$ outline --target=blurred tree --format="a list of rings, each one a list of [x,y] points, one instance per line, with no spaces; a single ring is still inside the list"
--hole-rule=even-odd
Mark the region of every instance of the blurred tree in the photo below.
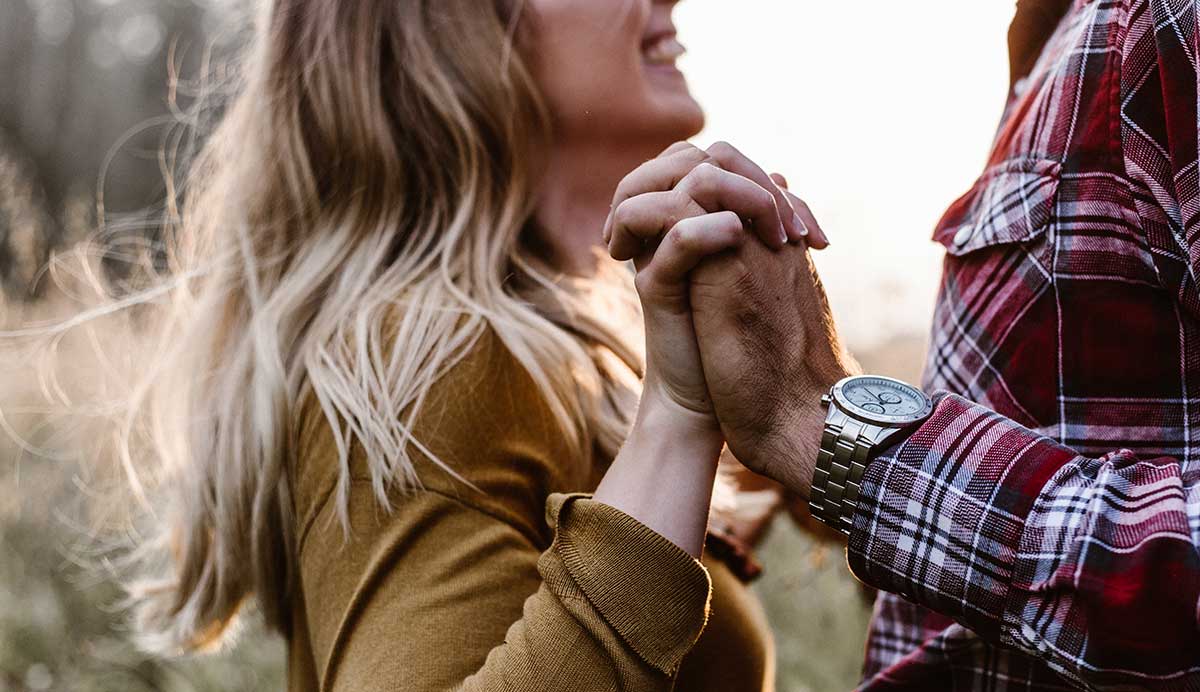
[[[33,279],[35,269],[47,260],[47,236],[48,216],[45,211],[45,205],[38,192],[44,188],[28,163],[28,157],[19,152],[6,132],[0,129],[0,291],[15,296],[27,296],[30,290],[36,290]]]
[[[78,214],[79,209],[103,209],[106,228],[115,233],[155,232],[165,191],[159,157],[174,121],[166,101],[172,59],[182,75],[195,73],[206,49],[227,45],[226,36],[212,34],[229,3],[218,0],[6,0],[0,3],[0,161],[21,170],[23,184],[16,189],[0,184],[0,209],[21,205],[21,194],[38,209],[36,233],[14,230],[14,221],[0,212],[0,281],[9,297],[36,295],[16,277],[31,277],[34,272],[17,261],[44,263],[46,252],[96,227],[95,214]]]
[[[195,75],[202,54],[213,42],[213,28],[231,3],[218,0],[0,0],[0,319],[6,301],[31,301],[50,287],[36,278],[52,251],[98,229],[97,209],[103,209],[106,234],[156,233],[165,190],[158,156],[175,122],[167,100],[172,54],[181,75]],[[85,506],[96,469],[75,463],[81,443],[41,414],[46,401],[31,393],[40,383],[25,366],[0,361],[0,499],[0,692],[48,690],[154,692],[281,689],[284,657],[281,641],[250,627],[250,644],[217,656],[172,662],[144,655],[130,642],[119,605],[121,593],[94,551]],[[18,313],[18,317],[54,313],[51,300]],[[29,440],[41,454],[16,442]]]

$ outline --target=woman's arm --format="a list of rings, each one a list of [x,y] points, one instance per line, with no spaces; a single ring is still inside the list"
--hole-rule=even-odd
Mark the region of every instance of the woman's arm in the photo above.
[[[670,690],[681,661],[705,628],[710,587],[707,571],[691,555],[629,515],[587,497],[555,495],[547,507],[546,492],[585,486],[591,476],[587,462],[575,457],[535,383],[490,331],[469,354],[435,385],[416,423],[418,436],[441,458],[480,490],[452,479],[419,454],[416,460],[424,489],[392,495],[390,511],[379,507],[361,451],[352,452],[348,539],[337,517],[332,491],[336,481],[336,446],[322,419],[305,438],[297,476],[300,580],[295,646],[307,646],[322,690],[580,690]]]
[[[766,247],[779,251],[792,241],[801,242],[809,231],[781,185],[729,144],[719,143],[706,150],[681,142],[628,175],[617,189],[603,236],[614,259],[632,260],[637,268],[636,282],[646,321],[647,378],[638,416],[628,440],[597,491],[595,499],[627,512],[695,556],[701,553],[706,532],[712,489],[724,440],[712,406],[696,341],[691,311],[689,273],[705,259],[736,248],[755,235]],[[813,240],[826,245],[823,236],[813,236]]]
[[[649,392],[642,399],[636,423],[629,437],[596,491],[594,498],[624,512],[663,536],[697,559],[702,553],[718,459],[724,442],[721,432],[711,417],[688,410]]]
[[[324,522],[330,531],[308,543],[303,562],[306,602],[321,689],[350,692],[385,690],[420,692],[443,690],[542,692],[610,690],[669,691],[681,662],[700,635],[706,622],[710,585],[706,571],[696,560],[631,518],[603,504],[575,496],[556,496],[547,511],[556,532],[553,547],[541,554],[520,529],[490,513],[431,491],[411,495],[388,517],[377,511],[369,486],[355,488],[355,537],[345,549],[337,522]]]

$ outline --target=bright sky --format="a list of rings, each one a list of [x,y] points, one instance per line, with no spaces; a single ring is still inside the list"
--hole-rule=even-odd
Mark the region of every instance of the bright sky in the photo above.
[[[675,11],[681,39],[690,50],[682,65],[710,120],[698,143],[727,139],[772,172],[781,172],[813,209],[834,245],[817,259],[842,331],[853,347],[870,347],[896,333],[927,332],[938,282],[942,251],[928,239],[943,210],[968,188],[981,171],[1003,106],[1008,77],[1006,36],[1015,0],[948,0],[831,2],[810,0],[688,0]]]

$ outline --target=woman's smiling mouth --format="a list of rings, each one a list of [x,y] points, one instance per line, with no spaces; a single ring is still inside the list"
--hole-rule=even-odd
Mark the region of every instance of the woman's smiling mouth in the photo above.
[[[654,35],[643,43],[642,50],[643,60],[647,66],[675,68],[677,59],[686,53],[686,48],[678,40],[674,31]]]

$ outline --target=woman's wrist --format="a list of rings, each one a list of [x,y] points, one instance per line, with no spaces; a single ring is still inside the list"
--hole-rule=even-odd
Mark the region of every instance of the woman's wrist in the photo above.
[[[673,439],[687,445],[696,447],[697,451],[715,449],[714,464],[724,444],[724,438],[714,413],[697,411],[680,404],[660,387],[649,380],[645,386],[631,434],[631,438],[638,433],[656,437]]]
[[[719,426],[711,416],[680,405],[648,385],[643,395],[636,420],[627,439],[594,495],[594,499],[626,513],[697,558],[702,552],[717,465],[724,441]]]

